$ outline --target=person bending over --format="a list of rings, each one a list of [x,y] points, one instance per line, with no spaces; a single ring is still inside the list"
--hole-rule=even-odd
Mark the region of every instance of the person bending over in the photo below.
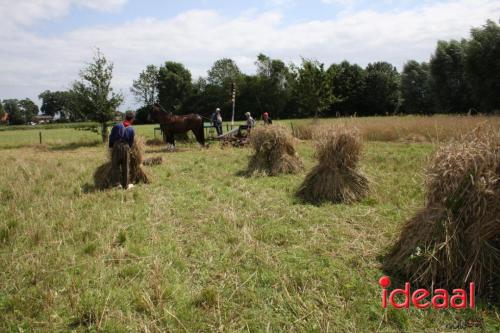
[[[113,126],[109,139],[109,148],[112,149],[112,185],[118,187],[122,187],[126,189],[130,189],[134,186],[130,181],[130,150],[134,142],[135,132],[132,126],[134,115],[132,112],[127,112],[124,121]]]

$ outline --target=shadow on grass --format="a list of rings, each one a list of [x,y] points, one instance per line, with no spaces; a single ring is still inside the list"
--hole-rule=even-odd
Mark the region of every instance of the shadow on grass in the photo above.
[[[186,152],[190,150],[186,148],[180,148],[176,147],[173,149],[169,147],[164,146],[164,147],[156,149],[146,149],[145,152],[146,154],[163,153],[173,153]]]
[[[55,151],[62,151],[75,150],[81,148],[90,148],[97,147],[102,145],[104,144],[100,141],[93,141],[89,142],[73,142],[61,145],[54,146],[50,148],[50,150]]]
[[[99,188],[97,188],[94,184],[88,183],[87,183],[82,186],[82,192],[86,194],[89,194],[97,192],[102,192],[103,190]]]

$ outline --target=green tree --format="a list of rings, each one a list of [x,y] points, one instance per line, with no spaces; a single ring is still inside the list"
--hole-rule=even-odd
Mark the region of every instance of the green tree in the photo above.
[[[22,100],[18,101],[18,103],[22,116],[24,120],[24,123],[28,123],[32,121],[34,116],[36,116],[39,112],[39,108],[31,99],[27,98]]]
[[[241,72],[236,63],[232,59],[224,58],[216,61],[208,72],[207,80],[209,84],[227,88],[232,82],[238,83],[241,79]]]
[[[152,106],[148,105],[147,106],[143,106],[137,109],[135,113],[135,118],[134,123],[137,124],[146,124],[151,122],[150,120],[149,113],[152,109]]]
[[[111,84],[113,69],[113,64],[109,62],[101,52],[97,50],[92,62],[82,69],[80,73],[81,80],[73,84],[72,92],[74,107],[78,107],[79,112],[85,114],[90,119],[100,123],[101,127],[101,133],[103,142],[107,141],[108,135],[108,122],[113,120],[115,112],[123,100],[122,95],[114,92]],[[75,106],[77,101],[80,106]]]
[[[53,116],[59,113],[63,119],[65,117],[65,113],[67,113],[67,106],[69,95],[68,91],[53,91],[47,90],[39,94],[38,98],[42,100],[41,110],[44,115],[48,115]]]
[[[359,109],[359,102],[362,97],[365,76],[365,72],[363,68],[356,64],[351,64],[347,61],[344,61],[339,64],[332,64],[327,71],[327,76],[332,93],[336,98],[335,103],[332,104],[332,116],[338,112],[344,115],[353,115]]]
[[[191,94],[192,88],[191,73],[180,63],[168,61],[159,69],[158,82],[158,96],[159,102],[165,109],[172,110],[177,110],[181,108]]]
[[[429,65],[425,62],[419,63],[414,60],[409,60],[404,66],[401,76],[401,90],[403,103],[402,108],[405,113],[416,114],[432,114],[434,110],[434,103],[432,93],[432,89],[430,69]]]
[[[484,112],[491,112],[495,110],[500,110],[500,26],[489,20],[482,28],[472,29],[471,34],[472,38],[468,43],[466,49],[466,64],[465,68],[475,102]]]
[[[378,62],[367,65],[363,88],[363,92],[360,97],[360,115],[379,115],[392,114],[398,111],[400,103],[400,78],[396,68],[387,62]]]
[[[133,81],[133,85],[130,89],[132,93],[135,97],[137,102],[144,106],[149,106],[154,104],[157,99],[158,80],[158,76],[159,72],[157,67],[153,65],[148,65],[145,70],[140,73],[138,79]]]
[[[335,99],[330,88],[325,69],[323,64],[313,60],[303,59],[300,67],[292,67],[294,79],[293,95],[297,98],[300,116],[312,116],[317,117],[326,110],[327,110]]]
[[[4,104],[4,110],[9,116],[9,124],[14,125],[18,125],[25,124],[25,118],[22,113],[20,108],[19,107],[19,101],[15,99],[13,99],[3,100]]]
[[[289,96],[288,82],[289,70],[283,61],[277,59],[273,59],[263,54],[259,54],[256,62],[257,70],[256,95],[257,103],[261,111],[268,112],[274,117],[279,119],[281,114],[282,115]]]
[[[467,43],[464,39],[460,42],[453,40],[449,42],[443,41],[439,41],[435,52],[430,61],[430,67],[433,85],[433,92],[439,112],[448,113],[466,113],[471,107],[471,90],[465,75],[465,51]]]

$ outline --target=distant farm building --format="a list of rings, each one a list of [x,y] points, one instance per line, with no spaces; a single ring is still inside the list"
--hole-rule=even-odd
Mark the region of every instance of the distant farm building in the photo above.
[[[54,121],[54,117],[49,115],[37,115],[33,117],[32,122],[38,124],[50,123]]]
[[[7,124],[9,119],[9,115],[8,113],[4,113],[4,114],[0,119],[0,124]]]

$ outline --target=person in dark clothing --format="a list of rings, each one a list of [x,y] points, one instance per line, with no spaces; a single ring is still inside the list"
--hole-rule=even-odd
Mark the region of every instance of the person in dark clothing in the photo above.
[[[134,115],[132,112],[127,112],[126,116],[124,121],[113,126],[109,139],[109,148],[112,149],[112,184],[117,187],[121,186],[126,189],[131,189],[134,185],[130,181],[129,175],[130,165],[130,149],[134,142],[135,132],[132,126]]]
[[[217,136],[219,136],[223,134],[222,125],[222,120],[221,111],[218,107],[214,113],[213,113],[211,117],[211,121],[217,132]]]
[[[268,125],[272,124],[272,120],[268,113],[269,112],[264,112],[262,117],[264,124],[264,125]]]

